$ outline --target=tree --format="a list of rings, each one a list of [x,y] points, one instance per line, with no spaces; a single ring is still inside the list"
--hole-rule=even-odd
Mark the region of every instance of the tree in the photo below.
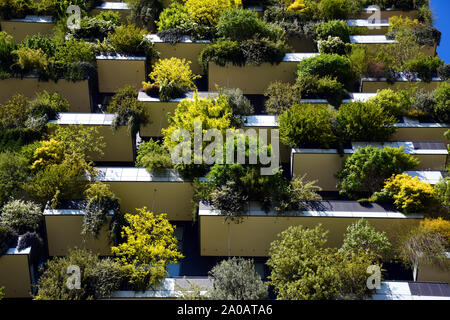
[[[129,225],[123,227],[122,236],[125,240],[125,242],[111,248],[112,252],[116,255],[116,261],[121,264],[121,269],[135,288],[145,290],[152,286],[160,283],[165,277],[167,273],[166,268],[168,264],[176,263],[184,257],[178,250],[176,237],[173,234],[175,227],[171,225],[164,214],[156,215],[144,208],[137,209],[137,214],[125,214],[125,219]]]
[[[28,161],[22,156],[18,154],[10,152],[6,152],[4,153],[0,153],[0,204],[4,203],[12,197],[14,198],[19,196],[21,193],[26,180],[28,176]]]
[[[394,174],[399,174],[407,170],[413,169],[419,162],[416,158],[403,152],[403,147],[399,148],[385,147],[383,149],[374,147],[369,145],[369,146],[357,150],[349,157],[344,160],[343,167],[335,176],[340,180],[338,185],[340,194],[353,198],[357,198],[357,192],[368,192],[371,194],[382,189],[385,180]]]
[[[118,290],[123,278],[121,273],[119,264],[109,258],[103,259],[99,259],[98,255],[94,254],[90,251],[74,248],[76,249],[69,249],[68,255],[64,257],[55,257],[48,261],[42,275],[38,281],[38,292],[34,299],[39,300],[86,300],[97,299],[105,297],[110,297],[113,291]],[[68,283],[74,285],[76,284],[71,277],[70,272],[74,272],[73,266],[79,267],[80,273],[80,289],[69,288]]]
[[[262,281],[260,276],[256,273],[253,261],[234,257],[227,260],[224,260],[217,264],[208,274],[214,279],[213,289],[208,293],[212,299],[219,300],[257,300],[266,299],[268,296],[268,286]]]
[[[327,238],[328,231],[324,231],[321,225],[308,229],[301,226],[292,226],[278,235],[278,239],[271,243],[267,264],[271,267],[270,284],[273,285],[278,299],[283,300],[315,300],[361,298],[370,293],[366,287],[367,267],[373,264],[373,256],[360,250],[357,254],[350,254],[336,249],[324,248]]]
[[[273,114],[277,115],[289,109],[294,105],[299,103],[301,98],[302,90],[300,86],[296,84],[292,85],[290,83],[286,83],[279,81],[275,81],[270,84],[263,95],[268,98],[265,102],[265,109],[268,114]]]
[[[14,230],[20,235],[24,234],[29,231],[32,232],[38,230],[40,224],[43,217],[41,208],[38,204],[31,201],[15,200],[11,200],[2,207],[1,212],[0,221],[0,225],[4,226],[9,227]]]
[[[355,223],[347,227],[347,232],[345,235],[343,244],[341,250],[348,252],[356,253],[362,249],[367,252],[369,252],[378,258],[382,258],[387,253],[391,246],[385,232],[379,231],[381,232],[376,231],[369,223],[366,219],[360,219]]]

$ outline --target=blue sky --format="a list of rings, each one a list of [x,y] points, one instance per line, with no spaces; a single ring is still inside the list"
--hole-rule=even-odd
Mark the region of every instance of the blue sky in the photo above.
[[[434,13],[436,19],[435,22],[435,26],[442,32],[442,36],[440,45],[437,49],[437,52],[441,59],[445,61],[446,63],[450,63],[450,4],[450,0],[431,0],[431,4],[430,6]]]

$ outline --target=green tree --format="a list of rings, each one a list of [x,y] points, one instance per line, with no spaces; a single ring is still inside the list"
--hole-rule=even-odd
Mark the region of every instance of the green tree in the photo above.
[[[265,102],[265,109],[268,114],[273,114],[277,115],[287,110],[293,106],[299,103],[302,96],[302,88],[297,85],[293,85],[279,81],[275,81],[270,84],[266,90],[264,94],[268,99]]]
[[[89,300],[110,297],[113,291],[118,290],[123,278],[121,273],[119,264],[109,258],[103,259],[99,259],[98,255],[94,254],[90,251],[74,248],[76,249],[69,249],[68,255],[64,257],[55,257],[48,261],[37,284],[38,292],[34,299],[39,300]],[[69,277],[71,276],[68,272],[70,266],[77,266],[80,270],[80,289],[69,289],[68,283],[75,284]]]
[[[385,180],[394,174],[402,173],[403,171],[410,170],[417,166],[419,162],[416,158],[403,152],[403,147],[399,148],[384,147],[383,149],[374,147],[370,145],[364,148],[360,148],[353,153],[350,157],[345,158],[342,169],[335,176],[340,180],[338,186],[340,194],[345,195],[351,198],[357,198],[357,192],[368,192],[372,194],[382,189]]]
[[[38,230],[40,224],[43,217],[41,207],[37,204],[31,201],[15,200],[10,200],[1,208],[0,225],[12,228],[14,230],[20,235]]]
[[[333,249],[324,247],[327,241],[327,233],[320,225],[309,229],[302,226],[292,226],[278,235],[278,239],[272,242],[270,246],[268,264],[271,269],[270,282],[274,287],[278,300],[309,300],[340,299],[361,298],[370,293],[366,287],[367,267],[373,264],[373,257],[368,253],[361,251],[356,254],[351,254]]]
[[[10,152],[6,152],[4,153],[0,153],[0,203],[2,204],[9,200],[10,197],[16,198],[20,196],[28,176],[28,161],[22,156],[18,154]]]
[[[175,263],[184,256],[178,250],[176,237],[173,235],[175,227],[171,225],[164,214],[156,215],[144,208],[137,209],[137,214],[125,214],[125,219],[129,225],[123,227],[122,236],[125,240],[125,242],[111,248],[112,252],[116,255],[116,260],[121,266],[122,270],[131,284],[137,289],[145,290],[151,286],[159,284],[166,276],[167,272],[166,268],[168,264]]]
[[[372,227],[368,221],[364,219],[360,219],[355,223],[347,227],[347,231],[344,238],[343,244],[341,248],[342,250],[347,252],[358,253],[362,249],[365,251],[372,253],[376,257],[381,258],[385,256],[388,252],[391,246],[385,232],[377,231]]]
[[[268,286],[262,281],[260,276],[256,273],[253,261],[234,257],[222,261],[212,268],[209,274],[212,278],[214,280],[213,287],[209,293],[209,295],[212,299],[219,300],[256,300],[267,299],[268,295]]]

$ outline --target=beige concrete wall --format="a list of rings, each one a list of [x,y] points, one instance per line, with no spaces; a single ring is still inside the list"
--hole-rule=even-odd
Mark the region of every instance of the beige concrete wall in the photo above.
[[[316,227],[320,222],[325,229],[329,230],[327,246],[332,247],[340,247],[347,227],[358,220],[358,218],[314,217],[289,217],[255,216],[245,217],[242,223],[238,224],[230,223],[224,223],[224,217],[220,216],[200,216],[201,256],[228,256],[228,241],[230,241],[230,252],[231,256],[267,256],[271,241],[276,240],[279,233],[285,230],[290,226],[302,225],[309,228]],[[385,231],[390,241],[395,243],[398,236],[419,224],[420,219],[366,218],[374,228],[381,231]]]
[[[193,192],[193,188],[190,182],[144,182],[107,182],[114,193],[120,200],[121,211],[127,213],[136,213],[135,208],[141,208],[145,206],[151,211],[155,213],[166,213],[169,220],[176,221],[188,221],[192,220],[193,202],[192,204]]]
[[[220,87],[239,88],[246,94],[263,94],[269,84],[277,80],[285,82],[294,83],[296,79],[296,73],[298,62],[282,62],[276,66],[269,63],[264,63],[259,66],[251,66],[247,65],[243,67],[235,66],[230,63],[223,67],[219,66],[214,63],[209,63],[208,70],[208,85],[209,91],[216,91],[216,84]]]
[[[48,23],[26,22],[2,21],[0,23],[1,27],[1,31],[6,31],[9,35],[13,36],[15,42],[20,42],[28,36],[31,36],[39,34],[46,35],[53,35],[53,29],[56,25],[53,23]]]
[[[443,282],[449,283],[450,285],[450,270],[446,269],[444,268],[446,267],[441,267],[436,264],[433,264],[419,263],[417,275],[417,281]]]
[[[429,91],[433,91],[438,87],[441,82],[439,81],[433,81],[429,83],[418,81],[420,82],[396,82],[392,85],[384,81],[362,81],[362,85],[361,92],[366,93],[375,93],[379,90],[388,89],[396,90],[409,89],[416,87]]]
[[[5,286],[5,298],[31,298],[31,284],[29,263],[27,254],[16,254],[14,255],[3,255],[0,259],[0,287]]]
[[[318,52],[317,46],[316,45],[313,40],[313,39],[305,37],[298,37],[300,38],[294,37],[289,37],[288,40],[288,44],[293,50],[290,52],[297,53],[309,53]]]
[[[321,187],[324,191],[337,191],[336,185],[338,181],[334,176],[342,167],[343,160],[350,155],[346,154],[341,158],[339,154],[333,153],[328,154],[326,153],[321,154],[317,153],[295,153],[293,156],[293,162],[292,166],[294,175],[299,176],[306,174],[306,180],[318,180],[317,185]],[[414,170],[445,170],[447,155],[414,155],[421,163]]]
[[[37,93],[45,90],[52,93],[57,92],[66,99],[67,99],[70,105],[70,112],[74,112],[91,113],[91,100],[88,80],[73,82],[62,79],[55,83],[54,81],[40,81],[36,78],[25,78],[21,79],[11,78],[10,79],[0,80],[0,103],[4,103],[8,100],[15,94],[20,93],[30,98],[34,98]]]
[[[394,16],[399,16],[408,17],[412,19],[417,19],[418,17],[418,10],[403,11],[401,10],[391,10],[387,11],[382,9],[380,18],[383,19],[388,19]],[[374,13],[370,13],[362,12],[363,13],[359,13],[353,18],[362,19],[367,19],[371,17]]]
[[[201,52],[207,45],[207,43],[177,43],[174,45],[167,43],[156,42],[154,45],[154,49],[160,53],[160,58],[163,59],[174,57],[187,60],[191,62],[190,68],[194,74],[201,75],[205,74],[200,65],[198,59]]]
[[[83,215],[45,215],[44,217],[47,235],[49,255],[52,256],[64,256],[68,254],[68,249],[72,249],[76,247],[91,250],[95,253],[104,256],[111,255],[110,246],[108,235],[110,218],[108,218],[108,222],[103,226],[97,239],[90,235],[81,235],[83,220]]]
[[[99,59],[97,61],[98,73],[99,91],[106,93],[113,93],[126,85],[131,85],[138,89],[142,88],[142,82],[146,80],[146,64],[144,60],[123,60],[113,59],[109,60]]]
[[[153,102],[144,102],[146,112],[149,118],[149,123],[145,125],[141,125],[139,134],[143,137],[158,137],[162,136],[161,129],[168,127],[168,113],[174,114],[174,112],[179,102],[164,102],[157,101]]]
[[[391,140],[394,141],[431,141],[442,142],[448,145],[449,141],[444,135],[445,132],[450,129],[450,128],[442,127],[398,127]]]

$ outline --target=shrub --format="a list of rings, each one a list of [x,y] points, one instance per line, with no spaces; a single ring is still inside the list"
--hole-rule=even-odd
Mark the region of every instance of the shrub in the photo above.
[[[71,29],[70,34],[79,39],[87,39],[91,40],[97,39],[101,41],[107,37],[108,33],[114,32],[115,28],[121,25],[121,17],[119,13],[115,11],[114,12],[102,11],[99,14],[93,17],[85,16],[81,17],[80,28],[78,29]]]
[[[320,13],[320,17],[326,20],[341,19],[346,20],[354,14],[361,12],[362,8],[362,1],[342,0],[321,0],[318,5],[318,9]]]
[[[35,251],[40,252],[43,248],[44,244],[42,239],[37,232],[27,232],[21,236],[18,242],[17,249],[18,250],[23,250],[27,248],[31,247],[32,252]]]
[[[156,215],[148,211],[145,207],[141,209],[137,209],[137,214],[125,214],[125,218],[129,225],[124,227],[122,232],[125,242],[117,246],[113,246],[111,249],[116,256],[116,260],[134,288],[144,290],[161,282],[167,275],[167,265],[173,263],[177,263],[178,259],[184,258],[182,254],[178,252],[177,243],[177,239],[173,234],[175,229],[168,221],[165,214]]]
[[[294,105],[299,103],[302,96],[302,88],[297,85],[290,85],[292,84],[276,81],[270,84],[263,95],[268,98],[265,102],[265,109],[268,114],[273,114],[277,115],[285,111]]]
[[[435,101],[434,95],[433,93],[423,89],[419,89],[421,90],[416,91],[413,96],[411,100],[412,100],[412,110],[409,114],[414,113],[420,115],[418,116],[424,115],[424,116],[428,115],[432,115],[434,111]]]
[[[10,70],[11,65],[14,63],[14,54],[12,53],[16,48],[15,44],[12,37],[5,32],[0,32],[0,62],[1,60],[0,67],[0,79],[8,77]]]
[[[4,130],[5,129],[25,128],[25,123],[28,118],[29,110],[29,100],[24,95],[20,94],[16,94],[11,98],[4,104],[0,106],[0,128]]]
[[[42,76],[47,76],[49,66],[48,65],[49,63],[47,55],[40,49],[32,49],[23,47],[11,52],[17,57],[15,58],[16,62],[13,67],[17,66],[22,74],[26,74],[31,73],[36,71]]]
[[[347,53],[348,49],[348,48],[344,42],[337,37],[333,37],[329,36],[328,39],[324,40],[319,40],[318,43],[318,49],[321,54],[334,54],[343,55]]]
[[[51,165],[58,164],[62,162],[64,158],[64,144],[52,138],[49,140],[41,141],[39,147],[35,149],[32,158],[33,162],[30,168],[33,170],[41,170]]]
[[[111,100],[107,107],[107,111],[115,114],[113,122],[113,129],[115,130],[122,125],[127,125],[129,132],[134,136],[139,129],[141,124],[146,124],[149,120],[142,102],[139,102],[137,98],[138,94],[137,90],[132,86],[128,85],[118,90]]]
[[[405,213],[424,213],[435,203],[436,199],[436,194],[435,194],[432,186],[428,183],[420,181],[417,177],[412,177],[405,173],[403,174],[398,174],[389,178],[386,180],[383,188],[379,194],[375,193],[374,198],[377,199],[377,197],[392,199],[397,209]]]
[[[448,209],[450,209],[450,178],[446,177],[435,184],[434,189],[438,199],[441,204]]]
[[[41,207],[37,204],[31,201],[15,200],[11,200],[5,204],[2,208],[2,214],[0,217],[0,224],[4,226],[8,227],[12,229],[20,235],[21,235],[27,232],[32,232],[38,230],[41,221],[43,217]]]
[[[364,75],[368,74],[369,63],[369,59],[367,49],[365,46],[352,44],[351,48],[351,52],[349,54],[349,60],[352,72],[355,74],[356,78],[360,78]],[[381,73],[377,78],[384,76]]]
[[[171,168],[173,165],[169,151],[163,146],[151,139],[147,142],[141,143],[137,152],[136,162],[136,166],[144,167],[150,172],[157,171],[166,168]]]
[[[90,251],[74,248],[76,249],[69,249],[68,255],[64,257],[55,257],[48,261],[46,267],[38,281],[38,292],[35,300],[89,300],[110,297],[113,291],[118,290],[123,278],[121,274],[119,265],[109,258],[101,259]],[[66,270],[73,270],[73,266],[78,266],[80,269],[80,289],[74,290],[67,285],[68,282],[74,284],[73,279],[68,278],[72,275]]]
[[[246,64],[253,65],[259,65],[265,62],[268,62],[272,64],[278,64],[284,59],[285,53],[290,49],[283,40],[272,41],[267,38],[260,39],[249,39],[241,42],[240,46],[245,59]]]
[[[450,123],[450,83],[446,82],[442,82],[439,86],[434,92],[434,96],[436,103],[434,106],[433,115],[439,122],[444,123]]]
[[[291,147],[306,147],[315,146],[329,148],[336,139],[332,131],[330,123],[331,123],[332,113],[325,107],[310,105],[301,105],[297,104],[283,113],[279,117],[279,121],[280,139],[282,143]]]
[[[188,21],[190,17],[189,18],[188,8],[183,4],[176,2],[172,2],[169,7],[164,9],[160,14],[159,19],[156,23],[159,32],[160,31],[174,29],[182,27]]]
[[[351,253],[357,254],[359,250],[363,249],[364,251],[369,252],[378,258],[384,257],[390,249],[391,245],[387,237],[385,232],[379,231],[381,232],[376,231],[370,224],[368,221],[362,218],[353,224],[347,227],[347,232],[346,232],[341,250]]]
[[[191,62],[183,59],[172,57],[173,58],[159,60],[155,65],[152,72],[149,74],[150,79],[160,87],[160,101],[169,101],[172,99],[177,98],[188,91],[196,89],[194,82],[199,76],[193,74],[190,68]]]
[[[256,300],[267,299],[268,295],[268,286],[262,281],[260,276],[256,273],[253,261],[234,257],[222,261],[212,268],[209,274],[214,281],[212,290],[209,293],[211,298],[217,300]]]
[[[373,104],[384,109],[385,111],[399,119],[404,115],[411,109],[412,105],[410,95],[408,91],[404,90],[395,91],[391,89],[385,89],[383,90],[378,90],[377,95],[369,99],[368,101]]]
[[[444,64],[438,68],[438,75],[442,80],[446,81],[450,79],[450,64]]]
[[[219,19],[221,15],[226,9],[237,8],[243,5],[241,1],[242,0],[186,0],[185,5],[187,8],[191,17],[195,23],[202,24],[210,26],[216,26]]]
[[[303,76],[297,78],[297,85],[301,90],[303,98],[307,98],[311,99],[318,98],[327,99],[330,104],[336,107],[340,105],[343,99],[348,96],[348,94],[343,85],[335,79],[327,76],[320,79],[318,76]]]
[[[370,145],[364,148],[360,148],[353,153],[350,157],[344,159],[343,168],[335,176],[340,180],[338,186],[340,194],[345,195],[351,198],[356,198],[356,192],[367,192],[371,194],[382,189],[385,180],[395,174],[399,174],[407,170],[410,170],[417,166],[419,162],[416,158],[403,152],[403,148],[393,148],[389,147],[379,148],[375,148]]]
[[[69,112],[69,104],[67,100],[57,93],[50,93],[44,90],[43,92],[37,94],[36,98],[31,102],[30,107],[30,113],[33,117],[38,118],[43,117],[47,120],[55,119],[60,112]]]
[[[129,25],[125,26],[120,26],[116,28],[114,32],[109,34],[107,38],[108,41],[116,52],[126,54],[144,54],[149,57],[153,57],[154,53],[152,43],[148,39],[143,37],[148,33],[143,29],[141,29],[133,25]]]
[[[431,82],[433,78],[437,73],[437,70],[445,63],[438,57],[425,56],[421,54],[414,59],[407,61],[404,66],[406,69],[412,72],[416,72],[418,76],[422,81],[427,82]]]
[[[336,78],[340,82],[345,85],[349,85],[353,79],[350,69],[350,63],[348,58],[339,55],[333,54],[332,55],[326,54],[322,54],[317,56],[309,58],[304,59],[298,63],[298,69],[297,73],[298,77],[311,76],[325,77],[328,76],[332,78]]]
[[[28,176],[28,161],[21,155],[10,152],[0,153],[0,204],[2,204],[9,200],[9,198],[14,198],[18,197],[21,193]]]
[[[209,44],[203,49],[199,56],[199,62],[205,72],[208,68],[208,62],[213,62],[220,66],[225,66],[229,62],[234,65],[241,66],[245,64],[245,57],[242,52],[239,42],[235,41],[227,40],[220,40],[215,43]]]
[[[396,120],[393,116],[386,113],[383,107],[374,103],[366,102],[350,102],[342,105],[339,109],[337,120],[338,129],[341,136],[345,141],[388,141],[393,134],[395,133],[396,129],[394,126]]]
[[[331,21],[324,22],[317,27],[316,32],[317,36],[317,40],[329,40],[330,37],[334,38],[337,37],[344,43],[350,43],[350,29],[345,21],[339,20],[333,20]]]
[[[232,121],[234,126],[238,127],[242,126],[243,122],[243,116],[253,115],[254,111],[253,107],[250,101],[243,94],[242,90],[238,89],[220,88],[218,93],[226,96],[228,103],[232,110],[233,115],[232,116]]]
[[[444,219],[440,217],[439,218],[433,219],[426,218],[422,221],[420,223],[420,228],[426,231],[427,232],[440,233],[447,241],[447,247],[450,247],[450,221]]]
[[[17,233],[13,230],[11,228],[0,225],[0,257],[4,254],[13,246],[14,246],[17,240]]]

